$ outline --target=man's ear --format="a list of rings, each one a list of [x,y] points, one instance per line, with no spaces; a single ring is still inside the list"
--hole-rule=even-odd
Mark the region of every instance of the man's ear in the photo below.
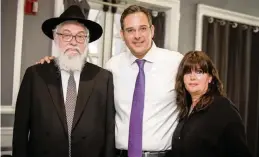
[[[150,30],[151,28],[152,39],[154,37],[154,33],[155,29],[154,25],[151,25]]]
[[[59,39],[58,38],[56,34],[54,32],[53,34],[53,40],[55,44],[57,44]]]
[[[124,32],[121,28],[120,33],[121,38],[124,42]]]

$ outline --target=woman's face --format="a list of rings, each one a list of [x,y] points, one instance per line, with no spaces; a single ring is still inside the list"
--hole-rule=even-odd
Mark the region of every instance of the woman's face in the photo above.
[[[208,73],[204,73],[201,69],[197,69],[195,70],[191,70],[191,71],[184,74],[184,84],[186,89],[190,94],[191,96],[196,95],[202,95],[206,92],[208,88],[208,84],[211,82],[212,78]]]

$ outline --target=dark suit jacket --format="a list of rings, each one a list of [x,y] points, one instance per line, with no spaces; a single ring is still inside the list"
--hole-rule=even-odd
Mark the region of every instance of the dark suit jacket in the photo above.
[[[190,116],[180,121],[174,133],[172,144],[172,153],[171,157],[251,157],[250,153],[247,146],[246,141],[245,129],[240,116],[236,108],[227,98],[219,96],[215,96],[213,101],[205,110],[197,111],[194,107],[194,109]]]
[[[61,81],[61,76],[59,71],[54,62],[49,64],[37,65],[32,66],[27,69],[23,79],[17,99],[15,117],[13,137],[13,157],[68,157],[68,137],[64,103]],[[112,75],[110,72],[90,63],[86,63],[81,73],[76,107],[73,122],[71,137],[71,147],[72,157],[110,157],[114,156],[115,140],[115,118],[113,80]]]

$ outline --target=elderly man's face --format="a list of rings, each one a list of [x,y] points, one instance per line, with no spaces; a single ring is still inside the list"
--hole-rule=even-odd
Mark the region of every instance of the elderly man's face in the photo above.
[[[54,32],[54,38],[55,44],[58,49],[58,55],[56,59],[56,62],[60,69],[67,71],[80,71],[83,67],[86,61],[87,55],[88,35],[88,31],[85,27],[85,26],[75,21],[67,21],[67,22],[60,24]]]
[[[81,54],[82,53],[86,52],[87,47],[88,39],[87,35],[88,33],[86,29],[82,24],[75,22],[68,22],[63,24],[59,27],[58,28],[55,33],[55,37],[54,39],[60,51],[64,53],[68,56],[76,56]]]

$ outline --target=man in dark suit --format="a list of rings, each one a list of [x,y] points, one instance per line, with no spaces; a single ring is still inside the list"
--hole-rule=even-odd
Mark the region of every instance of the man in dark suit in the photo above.
[[[58,18],[52,18],[45,21],[42,25],[42,29],[45,35],[54,40],[57,49],[58,55],[50,64],[40,64],[29,67],[26,71],[21,85],[17,100],[13,136],[13,156],[16,157],[109,157],[114,157],[115,139],[114,134],[115,124],[115,118],[113,86],[113,79],[111,73],[95,65],[86,62],[86,55],[89,42],[97,40],[102,34],[102,29],[100,25],[92,21],[86,19],[80,8],[74,5],[65,10]]]

